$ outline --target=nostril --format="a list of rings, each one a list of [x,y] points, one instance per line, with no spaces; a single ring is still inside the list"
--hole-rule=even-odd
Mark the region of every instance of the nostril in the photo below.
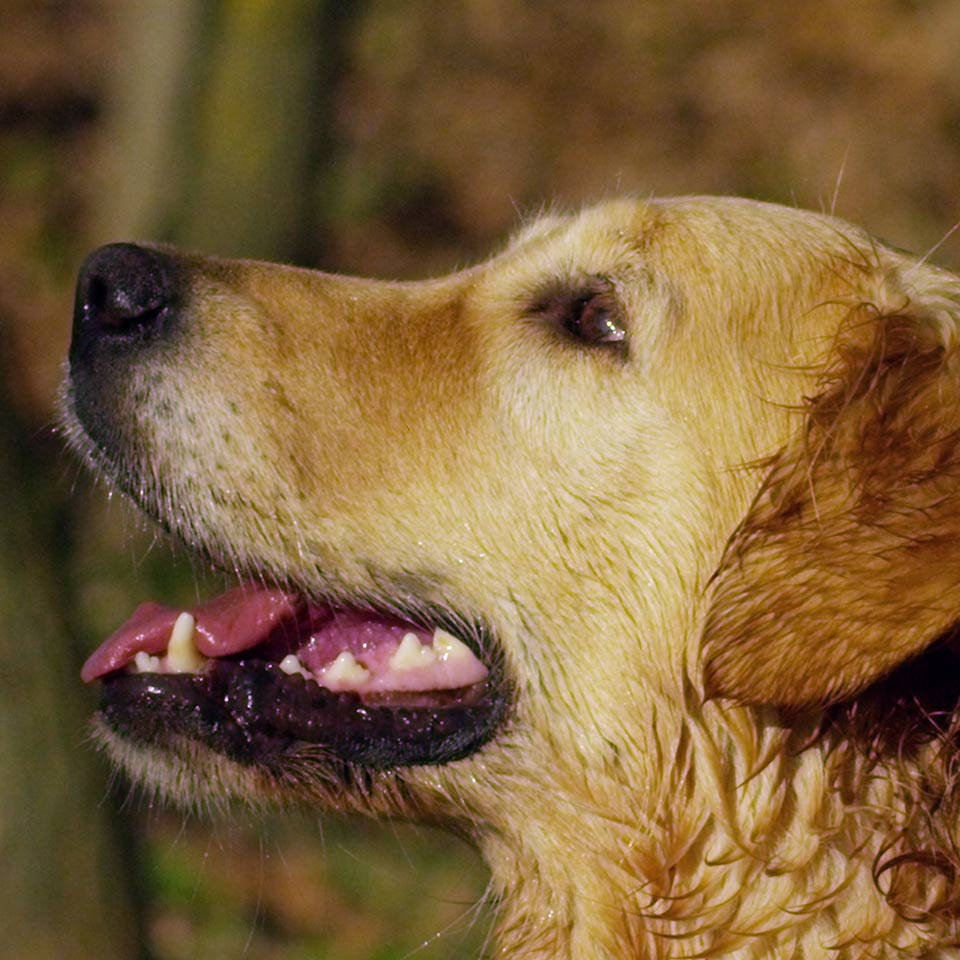
[[[78,279],[74,321],[74,338],[85,342],[119,334],[135,333],[139,336],[158,333],[164,310],[172,304],[175,294],[175,269],[172,259],[162,252],[131,244],[112,244],[95,250],[83,264]]]

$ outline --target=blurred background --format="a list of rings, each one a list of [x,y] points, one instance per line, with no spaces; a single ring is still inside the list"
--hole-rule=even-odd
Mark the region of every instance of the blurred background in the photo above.
[[[270,258],[383,277],[412,278],[445,272],[484,254],[522,217],[549,203],[570,206],[613,194],[734,193],[831,211],[861,223],[890,242],[960,267],[960,123],[960,5],[954,0],[650,0],[422,0],[0,0],[0,890],[0,958],[290,959],[474,957],[484,952],[491,914],[481,903],[487,878],[475,855],[454,841],[427,831],[313,816],[198,822],[170,812],[129,790],[86,744],[85,724],[96,698],[78,682],[79,663],[144,597],[191,598],[203,590],[201,572],[92,484],[56,436],[56,398],[69,338],[73,276],[85,250],[112,239],[155,239],[222,254]]]

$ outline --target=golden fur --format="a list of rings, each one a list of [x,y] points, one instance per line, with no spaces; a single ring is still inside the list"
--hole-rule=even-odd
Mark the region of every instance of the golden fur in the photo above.
[[[367,773],[346,790],[335,777],[319,777],[310,747],[281,772],[240,765],[190,741],[162,753],[102,731],[112,750],[139,778],[184,803],[235,795],[256,803],[283,800],[442,823],[470,838],[487,857],[499,906],[497,956],[516,958],[867,958],[952,956],[960,934],[955,725],[960,679],[949,636],[960,611],[960,281],[833,218],[741,200],[615,201],[572,216],[542,216],[488,262],[441,279],[411,285],[350,279],[270,265],[180,257],[191,278],[187,333],[178,349],[141,365],[116,407],[139,437],[122,463],[142,505],[182,538],[241,571],[292,582],[323,597],[430,603],[482,617],[495,634],[514,696],[509,720],[480,752],[451,764]],[[566,341],[550,328],[549,294],[586,278],[610,284],[628,337],[625,349]]]

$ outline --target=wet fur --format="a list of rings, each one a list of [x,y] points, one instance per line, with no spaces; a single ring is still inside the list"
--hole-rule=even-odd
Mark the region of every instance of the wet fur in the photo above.
[[[276,763],[244,768],[185,741],[161,751],[126,742],[102,727],[102,740],[139,779],[179,801],[204,805],[230,795],[258,803],[282,800],[439,822],[471,838],[486,856],[499,902],[498,955],[511,958],[684,957],[774,958],[947,957],[960,937],[960,857],[957,852],[958,668],[951,631],[960,613],[960,284],[953,276],[886,248],[840,220],[745,201],[695,199],[607,204],[570,217],[544,216],[526,226],[496,258],[464,272],[422,284],[380,284],[264,265],[183,258],[191,290],[181,342],[118,376],[112,453],[94,447],[68,413],[76,446],[182,540],[240,571],[291,580],[317,595],[385,606],[435,605],[490,625],[514,689],[509,724],[475,756],[443,767],[381,772],[335,770],[314,746]],[[626,352],[572,342],[555,329],[558,296],[596,283],[613,292],[629,338]]]

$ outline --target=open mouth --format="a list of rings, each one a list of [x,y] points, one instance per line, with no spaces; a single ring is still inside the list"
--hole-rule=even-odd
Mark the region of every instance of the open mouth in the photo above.
[[[311,602],[296,593],[246,584],[185,611],[146,602],[88,660],[81,675],[85,681],[103,680],[102,716],[118,733],[161,744],[179,735],[200,741],[239,762],[255,762],[304,743],[317,745],[324,756],[375,768],[442,763],[468,756],[490,738],[505,714],[507,700],[499,660],[491,655],[487,633],[478,627],[454,633],[438,623],[429,627],[364,610],[341,609]]]

